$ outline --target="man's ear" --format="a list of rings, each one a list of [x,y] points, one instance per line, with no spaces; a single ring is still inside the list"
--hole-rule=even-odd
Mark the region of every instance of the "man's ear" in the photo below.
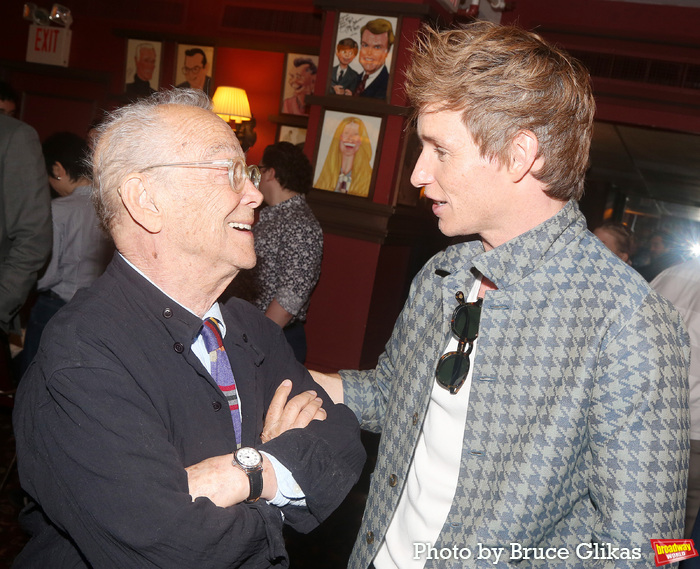
[[[267,167],[265,170],[265,174],[264,172],[263,176],[270,174],[269,175],[267,178],[268,180],[271,179],[275,179],[276,172],[274,168],[270,167]]]
[[[159,209],[154,198],[152,190],[147,178],[141,174],[134,173],[128,176],[122,184],[120,188],[120,195],[123,203],[133,220],[147,231],[151,233],[157,233],[161,231],[163,222],[162,217],[162,213]]]
[[[539,168],[538,164],[541,162],[541,158],[537,159],[538,145],[538,140],[533,132],[526,130],[522,130],[517,133],[511,144],[511,161],[509,169],[513,182],[520,182],[534,167]]]
[[[52,166],[52,173],[53,177],[59,180],[68,178],[67,172],[61,163],[56,160]]]

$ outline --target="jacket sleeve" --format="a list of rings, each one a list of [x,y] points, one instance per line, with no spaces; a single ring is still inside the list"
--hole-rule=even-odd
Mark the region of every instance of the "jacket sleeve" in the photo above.
[[[1,187],[3,204],[0,210],[5,216],[0,220],[1,230],[12,244],[6,256],[0,260],[0,329],[7,331],[11,319],[20,309],[51,251],[52,235],[50,208],[50,197],[42,151],[36,131],[23,123],[10,138],[3,156]]]
[[[683,537],[689,453],[688,371],[689,357],[689,341],[682,320],[669,303],[654,293],[650,293],[644,302],[627,321],[611,327],[601,348],[592,396],[589,425],[592,460],[590,494],[598,515],[591,540],[629,548],[642,547],[643,558],[648,560],[651,550],[649,539],[656,536],[670,539]],[[634,484],[620,484],[629,474],[633,475]],[[628,566],[624,560],[616,560],[614,567]]]
[[[305,494],[307,507],[284,506],[285,522],[301,532],[308,532],[329,516],[340,504],[359,478],[366,456],[360,437],[359,425],[353,413],[344,405],[335,405],[321,387],[315,383],[304,366],[297,362],[281,328],[265,317],[261,323],[261,329],[254,331],[256,342],[260,342],[265,355],[260,370],[260,376],[266,384],[263,407],[266,411],[276,389],[284,379],[292,379],[293,387],[290,397],[308,390],[315,390],[323,400],[323,407],[328,414],[324,421],[312,421],[305,429],[293,429],[258,447],[278,459],[291,473]]]

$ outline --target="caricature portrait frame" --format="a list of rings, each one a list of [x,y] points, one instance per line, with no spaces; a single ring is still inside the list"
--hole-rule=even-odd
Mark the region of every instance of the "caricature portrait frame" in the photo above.
[[[308,113],[298,112],[290,112],[289,107],[293,106],[291,101],[294,97],[294,91],[289,82],[290,74],[295,70],[294,62],[297,60],[310,60],[316,68],[316,76],[318,72],[319,56],[313,54],[291,53],[286,53],[285,56],[281,90],[280,109],[280,114],[308,117]],[[314,90],[312,87],[310,95],[313,95]],[[286,103],[289,99],[290,103]]]
[[[155,65],[152,76],[148,82],[150,86],[154,91],[158,91],[160,87],[161,67],[161,63],[163,48],[163,42],[136,38],[128,38],[126,46],[125,79],[124,78],[123,92],[129,94],[129,86],[135,82],[135,76],[137,71],[136,64],[137,51],[142,45],[151,46],[156,52]]]
[[[176,59],[174,77],[174,85],[177,87],[187,87],[183,84],[187,81],[185,74],[182,70],[185,62],[185,51],[192,49],[199,49],[203,51],[207,60],[207,78],[205,81],[205,88],[208,86],[208,90],[203,89],[210,98],[213,97],[215,89],[213,72],[215,59],[215,47],[210,45],[199,45],[178,43],[176,47]]]
[[[314,188],[334,193],[344,193],[336,190],[340,172],[338,160],[342,160],[340,149],[336,150],[340,142],[341,127],[345,121],[349,121],[353,118],[361,121],[369,143],[369,164],[371,171],[369,177],[365,164],[367,156],[362,146],[366,141],[361,142],[360,149],[356,152],[355,157],[363,157],[359,163],[364,169],[358,172],[354,172],[346,195],[371,200],[373,196],[386,118],[380,115],[353,113],[328,109],[324,109],[320,121],[314,160]],[[352,187],[358,181],[362,184],[362,188]],[[324,172],[325,167],[329,169]]]
[[[303,145],[305,142],[307,134],[307,128],[303,127],[284,124],[279,124],[276,138],[276,142],[283,142],[281,141],[289,142],[295,145]]]
[[[348,96],[351,90],[353,99],[359,98],[370,101],[377,101],[388,102],[391,96],[398,45],[400,38],[401,16],[395,16],[372,14],[365,14],[350,12],[338,12],[336,17],[331,54],[325,89],[324,93],[335,97]],[[394,41],[390,48],[383,65],[386,70],[380,68],[379,75],[371,78],[374,85],[368,85],[364,95],[355,95],[354,92],[365,70],[360,62],[362,58],[362,38],[360,31],[365,24],[376,20],[384,20],[390,24],[394,37]],[[339,62],[337,47],[340,41],[349,39],[357,43],[357,54],[348,66],[348,71],[340,80],[343,92],[342,96],[334,87],[338,80],[337,75]],[[349,73],[355,73],[354,80],[348,78]],[[384,90],[383,96],[378,95]]]

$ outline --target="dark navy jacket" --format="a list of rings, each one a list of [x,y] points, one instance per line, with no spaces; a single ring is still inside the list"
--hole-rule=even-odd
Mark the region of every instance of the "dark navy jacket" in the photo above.
[[[279,327],[252,306],[238,299],[221,308],[227,328],[224,344],[236,378],[242,405],[242,444],[268,451],[290,470],[306,495],[308,509],[290,506],[280,509],[264,502],[221,509],[204,497],[191,502],[185,468],[213,456],[229,453],[236,447],[231,419],[223,394],[190,349],[201,325],[200,319],[170,299],[131,268],[118,254],[105,273],[91,288],[82,290],[47,326],[38,355],[20,384],[14,416],[21,483],[38,505],[23,513],[24,524],[35,534],[17,560],[15,567],[144,567],[191,568],[288,566],[282,535],[283,520],[302,532],[312,529],[338,506],[359,476],[365,458],[355,417],[345,406],[335,406],[294,357]],[[314,421],[305,429],[294,429],[263,445],[260,440],[264,416],[277,385],[287,377],[294,382],[293,394],[313,388],[321,394],[329,417],[324,421]]]

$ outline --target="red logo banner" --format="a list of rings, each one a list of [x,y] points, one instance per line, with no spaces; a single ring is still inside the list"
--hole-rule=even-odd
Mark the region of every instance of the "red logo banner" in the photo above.
[[[692,539],[679,539],[675,540],[669,539],[651,539],[651,545],[655,555],[655,562],[657,567],[682,561],[699,555],[695,547]]]

